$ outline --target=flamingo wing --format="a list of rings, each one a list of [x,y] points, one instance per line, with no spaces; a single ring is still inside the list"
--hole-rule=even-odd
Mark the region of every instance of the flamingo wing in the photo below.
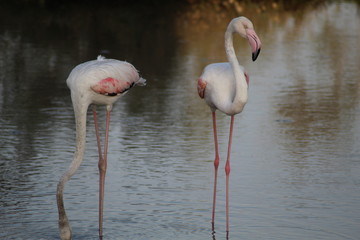
[[[197,87],[198,93],[200,97],[200,98],[204,98],[205,94],[206,85],[206,81],[202,80],[204,79],[199,78],[198,80],[198,84]]]

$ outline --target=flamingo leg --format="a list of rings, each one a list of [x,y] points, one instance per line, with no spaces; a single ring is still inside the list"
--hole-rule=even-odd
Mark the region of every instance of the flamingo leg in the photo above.
[[[100,178],[99,183],[99,234],[100,238],[102,238],[103,232],[102,228],[103,222],[103,214],[104,198],[104,194],[105,178],[107,166],[107,160],[108,138],[109,134],[110,114],[110,110],[107,111],[106,118],[106,124],[105,139],[104,150],[104,154],[102,154],[101,148],[100,137],[97,118],[95,107],[94,106],[93,110],[96,133],[99,155],[99,161],[98,165]]]
[[[101,160],[103,156],[102,155],[101,144],[99,130],[98,122],[97,118],[96,107],[94,104],[93,109],[94,123],[95,127],[97,142],[99,157],[99,161]]]
[[[214,135],[215,151],[214,170],[214,183],[213,200],[212,219],[212,230],[214,234],[215,232],[214,222],[215,220],[215,215],[216,197],[217,179],[218,168],[219,164],[219,156],[218,145],[217,132],[216,121],[216,117],[215,110],[213,113],[212,111],[213,129]]]
[[[231,116],[230,130],[229,139],[227,156],[227,160],[225,165],[226,181],[226,230],[227,236],[228,238],[229,230],[229,185],[230,167],[230,157],[232,140],[233,128],[234,120],[234,116]]]

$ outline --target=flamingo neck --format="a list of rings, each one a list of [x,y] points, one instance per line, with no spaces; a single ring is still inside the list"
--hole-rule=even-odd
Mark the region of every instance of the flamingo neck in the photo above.
[[[231,110],[232,108],[235,113],[237,113],[241,112],[243,108],[247,101],[248,96],[248,92],[247,91],[248,87],[244,73],[240,66],[240,65],[236,56],[235,51],[233,45],[233,36],[234,32],[233,27],[230,23],[225,34],[225,48],[227,57],[230,64],[232,68],[234,74],[235,86],[235,93],[234,98],[231,104]]]
[[[71,239],[71,229],[66,213],[64,205],[63,196],[64,188],[65,184],[75,173],[79,167],[83,159],[84,155],[86,139],[86,116],[88,105],[80,107],[74,105],[75,116],[76,122],[76,147],[74,157],[72,162],[68,170],[64,173],[59,182],[57,186],[57,199],[59,218],[59,224],[60,236],[62,240],[67,239]]]

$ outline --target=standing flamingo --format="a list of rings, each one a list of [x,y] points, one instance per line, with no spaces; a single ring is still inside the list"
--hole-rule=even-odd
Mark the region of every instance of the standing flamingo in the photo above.
[[[248,40],[252,51],[252,60],[255,61],[260,53],[261,43],[259,38],[254,30],[252,22],[248,19],[244,17],[239,17],[233,19],[229,24],[225,33],[225,47],[227,58],[229,62],[211,64],[206,67],[198,80],[197,88],[199,96],[204,99],[211,109],[212,114],[215,148],[215,154],[214,167],[215,171],[213,199],[212,222],[212,227],[214,232],[215,205],[216,199],[217,173],[219,162],[218,143],[217,139],[216,118],[215,112],[217,109],[231,117],[227,159],[225,167],[226,179],[226,228],[227,236],[229,233],[229,186],[230,164],[230,157],[234,119],[234,115],[240,113],[243,109],[247,101],[248,96],[247,89],[248,91],[249,78],[238,61],[233,46],[233,34],[237,33]]]
[[[67,84],[71,91],[71,96],[74,109],[76,125],[76,148],[73,160],[69,168],[62,176],[57,186],[57,201],[59,216],[59,224],[60,236],[62,240],[67,240],[72,238],[70,225],[64,207],[63,197],[64,185],[75,173],[79,167],[83,159],[85,149],[86,135],[86,118],[88,107],[93,103],[93,110],[99,155],[99,161],[98,166],[100,174],[99,191],[99,235],[102,239],[103,206],[104,196],[104,187],[107,164],[107,156],[110,116],[113,103],[126,93],[129,89],[135,85],[142,86],[146,84],[146,80],[140,77],[134,66],[129,63],[112,59],[106,59],[100,55],[96,60],[85,62],[75,67],[71,72],[67,80]],[[105,135],[104,152],[102,153],[95,105],[106,105],[106,128]]]

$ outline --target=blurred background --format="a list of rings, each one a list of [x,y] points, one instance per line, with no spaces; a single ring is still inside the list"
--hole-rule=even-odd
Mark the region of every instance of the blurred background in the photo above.
[[[214,146],[210,108],[198,97],[196,89],[197,80],[206,64],[227,61],[224,49],[224,33],[230,19],[242,15],[251,19],[262,42],[262,50],[256,62],[252,62],[248,42],[236,36],[234,43],[238,58],[250,76],[249,100],[243,112],[236,116],[232,152],[232,169],[230,179],[230,239],[358,239],[360,232],[360,16],[359,1],[281,1],[199,0],[177,1],[77,1],[17,0],[0,4],[0,239],[58,239],[57,210],[55,195],[57,182],[72,161],[75,143],[75,126],[70,93],[65,82],[69,73],[77,64],[94,59],[99,55],[131,62],[148,82],[147,86],[134,88],[114,106],[112,114],[104,213],[104,239],[225,239],[225,175],[224,171],[230,118],[218,112],[220,162],[218,199],[214,235],[211,230]],[[65,205],[72,228],[74,239],[98,239],[98,175],[97,162],[98,158],[93,120],[89,111],[85,160],[79,170],[65,187]],[[105,108],[98,108],[102,132],[104,128]]]

